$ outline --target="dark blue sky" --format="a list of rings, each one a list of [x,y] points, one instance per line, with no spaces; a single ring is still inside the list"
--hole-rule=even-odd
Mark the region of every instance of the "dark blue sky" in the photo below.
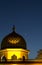
[[[25,39],[27,43],[27,49],[31,50],[30,51],[29,59],[30,58],[35,58],[37,54],[37,51],[40,49],[42,49],[42,0],[1,0],[0,3],[0,44],[2,40],[3,38],[3,37],[12,31],[12,29],[13,23],[16,27],[16,32],[22,35]]]

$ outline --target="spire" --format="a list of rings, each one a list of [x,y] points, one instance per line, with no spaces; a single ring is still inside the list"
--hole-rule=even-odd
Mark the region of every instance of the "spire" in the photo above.
[[[13,33],[15,30],[15,25],[13,25],[13,29],[12,27]]]

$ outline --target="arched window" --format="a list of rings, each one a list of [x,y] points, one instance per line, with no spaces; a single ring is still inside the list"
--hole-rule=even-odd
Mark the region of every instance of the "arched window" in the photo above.
[[[1,58],[2,63],[3,62],[6,62],[7,61],[5,56],[3,55]]]
[[[15,55],[14,55],[10,58],[13,60],[17,60],[17,56]]]
[[[23,62],[25,60],[25,56],[23,56]]]

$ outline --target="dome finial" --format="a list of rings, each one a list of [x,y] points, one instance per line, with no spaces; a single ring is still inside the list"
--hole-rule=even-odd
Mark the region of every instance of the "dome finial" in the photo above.
[[[13,33],[15,30],[15,25],[13,25],[13,29],[12,27]]]

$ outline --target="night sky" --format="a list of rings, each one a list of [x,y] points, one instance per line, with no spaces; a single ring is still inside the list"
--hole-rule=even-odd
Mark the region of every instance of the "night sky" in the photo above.
[[[0,0],[0,45],[2,40],[7,34],[10,34],[8,33],[12,32],[12,26],[15,25],[16,27],[16,32],[23,36],[26,41],[27,45],[27,49],[31,50],[30,51],[29,59],[30,58],[35,58],[37,55],[37,51],[40,49],[42,49],[42,0]]]

